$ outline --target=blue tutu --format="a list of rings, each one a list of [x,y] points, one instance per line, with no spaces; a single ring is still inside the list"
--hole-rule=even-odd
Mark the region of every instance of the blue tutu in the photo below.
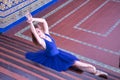
[[[73,65],[76,60],[80,60],[79,59],[75,57],[75,56],[71,54],[58,49],[57,48],[54,40],[50,35],[46,34],[47,36],[51,38],[52,42],[48,41],[44,39],[46,44],[46,49],[45,50],[41,50],[36,52],[30,52],[26,53],[26,58],[32,61],[36,62],[45,66],[53,69],[57,71],[65,71],[66,70]]]

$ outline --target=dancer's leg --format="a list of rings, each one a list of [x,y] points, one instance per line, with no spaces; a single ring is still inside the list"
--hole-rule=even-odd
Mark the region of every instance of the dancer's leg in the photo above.
[[[74,66],[81,70],[94,74],[94,75],[102,77],[107,78],[108,74],[102,71],[96,69],[96,67],[90,64],[79,61],[74,61],[76,62],[72,65]]]
[[[95,74],[96,73],[96,69],[93,65],[79,61],[74,61],[76,62],[72,65],[76,67],[77,67],[77,68],[87,72]]]

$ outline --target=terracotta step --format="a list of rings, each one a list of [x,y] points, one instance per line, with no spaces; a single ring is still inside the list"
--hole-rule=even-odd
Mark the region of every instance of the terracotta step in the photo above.
[[[44,66],[40,65],[37,64],[32,62],[25,59],[24,57],[26,50],[31,49],[34,51],[36,50],[35,46],[30,47],[32,46],[30,45],[25,43],[18,40],[18,41],[9,37],[2,35],[0,35],[0,47],[1,55],[0,53],[1,59],[2,64],[1,67],[7,70],[4,72],[2,72],[2,78],[6,79],[5,78],[5,77],[9,80],[8,78],[17,78],[13,76],[9,76],[11,75],[9,74],[10,73],[14,73],[15,74],[19,76],[17,77],[21,76],[26,79],[41,80],[41,79],[45,80],[49,79],[47,80],[100,80],[103,78],[98,77],[88,73],[78,73],[78,70],[74,70],[74,72],[72,68],[72,70],[70,70],[63,72],[58,72]],[[114,80],[113,79],[113,78],[111,78],[110,79],[110,80]],[[117,78],[115,78],[114,79],[116,79],[117,80]],[[26,47],[27,44],[27,49]],[[9,72],[7,73],[5,72]]]

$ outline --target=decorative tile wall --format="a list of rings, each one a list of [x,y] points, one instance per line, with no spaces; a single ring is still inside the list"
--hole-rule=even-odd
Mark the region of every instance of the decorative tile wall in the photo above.
[[[28,11],[32,12],[45,5],[51,2],[52,1],[54,0],[0,0],[0,29],[4,28],[15,22],[23,17],[24,17],[24,16],[26,12],[26,11],[30,10]]]

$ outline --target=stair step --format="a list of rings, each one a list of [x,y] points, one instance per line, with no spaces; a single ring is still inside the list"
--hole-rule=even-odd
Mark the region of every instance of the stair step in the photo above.
[[[18,40],[8,37],[4,35],[0,35],[0,47],[1,55],[0,53],[1,59],[1,67],[2,67],[1,69],[5,71],[2,71],[2,79],[7,80],[17,79],[15,78],[17,77],[21,77],[22,79],[23,80],[102,80],[103,78],[98,77],[91,74],[85,72],[81,73],[78,73],[78,71],[68,70],[64,72],[58,72],[49,68],[46,67],[39,64],[37,64],[26,59],[25,60],[24,54],[25,56],[26,51],[30,50],[34,51],[39,48],[37,47],[36,47],[30,44],[28,44],[24,42],[22,42]],[[14,74],[13,77],[10,73]],[[113,79],[113,78],[111,78],[110,79],[110,80],[114,80]],[[117,80],[117,78],[115,78],[114,79],[116,79]]]

